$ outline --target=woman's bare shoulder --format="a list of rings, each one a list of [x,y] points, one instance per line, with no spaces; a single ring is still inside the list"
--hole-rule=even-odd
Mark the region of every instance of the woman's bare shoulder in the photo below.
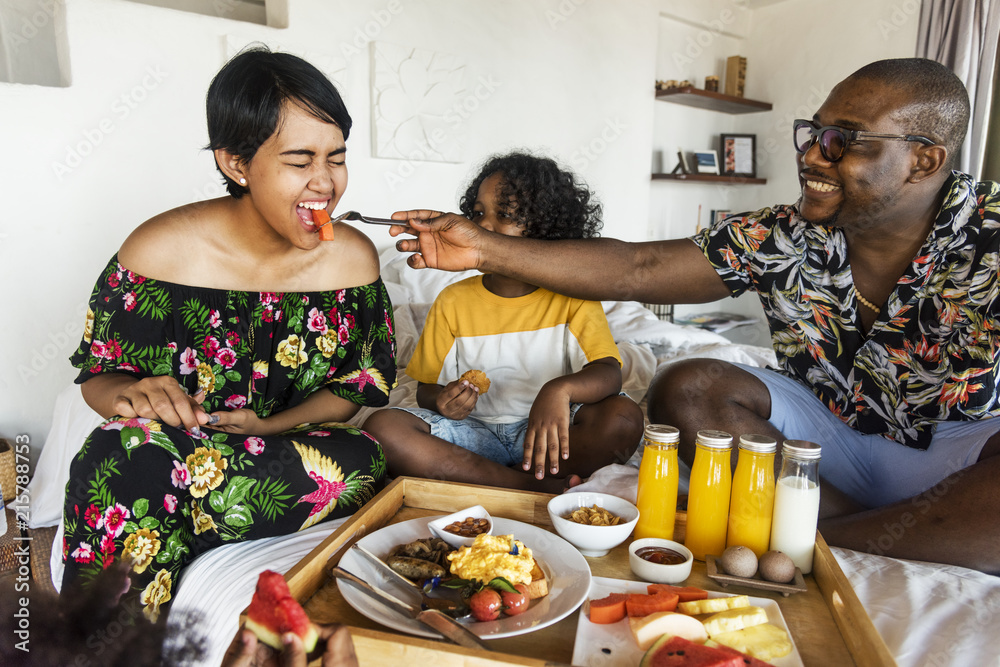
[[[199,239],[209,236],[206,232],[214,216],[212,212],[216,205],[213,201],[185,205],[159,214],[145,221],[130,234],[119,250],[119,262],[124,266],[144,276],[176,281],[182,275],[185,266],[196,252]]]
[[[336,257],[336,261],[326,262],[322,282],[335,288],[348,287],[368,284],[375,281],[379,276],[380,270],[378,252],[375,245],[370,238],[360,231],[348,225],[338,225],[335,230],[335,240],[330,242],[324,242],[327,252]]]

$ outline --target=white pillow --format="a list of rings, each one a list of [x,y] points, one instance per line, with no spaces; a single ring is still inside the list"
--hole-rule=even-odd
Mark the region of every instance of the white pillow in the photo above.
[[[61,522],[66,485],[68,481],[70,464],[88,436],[104,420],[88,406],[82,396],[80,386],[72,384],[58,394],[56,399],[51,430],[42,449],[32,478],[27,488],[31,504],[30,527],[35,529],[55,525]]]

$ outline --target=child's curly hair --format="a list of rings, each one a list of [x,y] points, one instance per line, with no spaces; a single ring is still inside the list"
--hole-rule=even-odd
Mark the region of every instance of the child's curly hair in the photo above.
[[[501,212],[513,218],[518,226],[525,228],[524,237],[549,240],[588,238],[597,237],[602,226],[602,205],[584,184],[577,182],[573,174],[560,168],[554,160],[522,152],[514,152],[504,155],[494,155],[485,162],[460,199],[460,210],[464,216],[471,218],[480,186],[488,177],[500,172],[501,178],[497,199]]]

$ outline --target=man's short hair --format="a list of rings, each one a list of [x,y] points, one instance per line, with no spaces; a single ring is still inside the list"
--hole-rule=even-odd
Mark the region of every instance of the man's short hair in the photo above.
[[[950,166],[955,167],[969,124],[970,106],[968,93],[962,81],[947,67],[933,60],[921,58],[902,58],[876,61],[858,70],[848,78],[874,81],[910,93],[910,104],[898,111],[897,117],[909,133],[926,136],[945,146],[948,150]]]

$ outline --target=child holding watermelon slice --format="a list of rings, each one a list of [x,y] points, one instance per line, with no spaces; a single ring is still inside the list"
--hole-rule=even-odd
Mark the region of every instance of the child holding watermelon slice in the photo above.
[[[215,77],[206,96],[210,145],[230,196],[185,206],[157,215],[134,230],[102,273],[91,298],[83,341],[72,358],[85,400],[107,420],[91,434],[72,463],[65,504],[64,587],[81,578],[86,582],[114,561],[131,559],[131,595],[137,597],[147,618],[154,621],[168,606],[184,567],[200,554],[219,545],[292,532],[354,513],[384,485],[386,465],[377,441],[346,422],[363,406],[385,406],[396,377],[391,303],[380,276],[376,250],[368,238],[348,225],[338,229],[335,242],[320,242],[312,212],[333,210],[346,189],[346,143],[352,120],[336,88],[319,70],[298,57],[258,47],[238,53]]]

